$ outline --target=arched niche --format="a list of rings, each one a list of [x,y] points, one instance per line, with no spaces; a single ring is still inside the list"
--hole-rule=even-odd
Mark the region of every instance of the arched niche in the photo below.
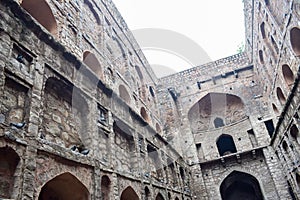
[[[216,119],[222,119],[224,126],[234,123],[246,118],[245,107],[243,101],[237,96],[229,94],[221,93],[209,93],[202,98],[191,107],[188,113],[188,118],[193,132],[202,131],[214,128],[221,126],[222,124],[218,122],[216,127],[214,123]]]
[[[149,116],[145,108],[143,106],[140,110],[140,113],[142,117],[146,122],[150,123],[150,121],[151,121]]]
[[[232,153],[236,153],[237,151],[234,141],[232,137],[232,136],[226,134],[222,134],[217,140],[216,142],[219,153],[220,156],[224,156]]]
[[[103,73],[100,62],[99,62],[97,58],[94,54],[89,51],[85,51],[83,54],[83,62],[96,74],[99,79],[103,79]]]
[[[88,120],[87,116],[89,112],[88,105],[85,99],[81,94],[79,90],[66,80],[53,77],[47,79],[45,86],[43,99],[44,103],[43,120],[42,127],[44,135],[44,139],[59,144],[68,148],[74,145],[79,146],[85,146],[89,144],[83,144],[90,140],[88,132]]]
[[[224,126],[224,122],[222,118],[216,117],[214,120],[214,124],[215,128],[218,128]]]
[[[291,29],[290,32],[290,42],[293,50],[296,56],[299,56],[300,54],[300,29],[296,27],[295,27]]]
[[[142,83],[144,78],[142,73],[140,67],[136,65],[135,68],[139,78]]]
[[[286,153],[288,150],[288,145],[286,141],[284,140],[283,139],[282,146],[283,149]]]
[[[103,175],[101,179],[101,194],[102,200],[109,200],[110,198],[110,188],[111,182],[108,176],[107,175]]]
[[[152,97],[155,97],[155,94],[153,86],[149,86],[149,91]]]
[[[164,200],[164,198],[162,194],[160,193],[158,193],[155,199],[156,200]]]
[[[264,199],[262,193],[258,180],[253,176],[249,174],[242,172],[236,171],[234,171],[226,177],[221,184],[220,189],[222,200],[236,200],[249,199],[262,200]]]
[[[282,65],[282,72],[284,79],[288,86],[291,86],[294,82],[294,75],[290,68],[287,64],[283,64],[285,65]]]
[[[177,198],[176,196],[175,200],[179,200],[178,196]]]
[[[260,26],[261,34],[262,34],[262,38],[265,39],[266,37],[265,27],[265,23],[263,21]]]
[[[128,187],[123,191],[121,195],[120,200],[139,200],[139,198],[137,194],[132,187],[128,186],[130,187]]]
[[[14,184],[15,174],[15,172],[20,160],[20,158],[18,155],[12,148],[8,147],[1,147],[0,150],[0,195],[0,199],[4,198],[5,199],[10,199],[12,196]]]
[[[294,123],[290,129],[290,134],[294,140],[295,139],[297,142],[297,138],[299,137],[299,131],[296,125]]]
[[[279,113],[279,111],[277,107],[274,103],[272,103],[272,107],[275,114],[278,115]]]
[[[263,51],[261,50],[259,50],[259,59],[261,64],[264,64],[264,58]]]
[[[286,99],[284,94],[283,93],[282,89],[279,87],[277,87],[276,91],[277,97],[281,104],[284,105],[286,103]]]
[[[42,188],[39,195],[38,200],[50,200],[57,199],[72,200],[77,199],[84,200],[88,200],[90,199],[90,195],[88,190],[83,183],[80,182],[75,176],[70,173],[67,172],[57,176],[51,180],[46,183]]]
[[[151,198],[151,193],[148,187],[146,186],[144,190],[145,196],[145,200],[150,200]]]
[[[119,94],[122,99],[128,104],[130,104],[131,100],[130,96],[125,86],[123,85],[119,85]]]
[[[57,24],[54,16],[51,9],[48,4],[45,0],[23,0],[21,4],[21,8],[22,7],[34,18],[44,27],[53,35],[56,36],[58,33],[57,28]]]

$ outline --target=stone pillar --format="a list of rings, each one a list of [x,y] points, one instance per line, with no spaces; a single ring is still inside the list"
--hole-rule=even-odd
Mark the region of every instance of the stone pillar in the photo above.
[[[24,165],[23,184],[22,200],[28,200],[37,199],[39,194],[38,193],[36,197],[34,196],[35,188],[35,178],[36,162],[35,158],[37,157],[37,151],[34,147],[30,146],[27,146],[26,153],[25,151]]]

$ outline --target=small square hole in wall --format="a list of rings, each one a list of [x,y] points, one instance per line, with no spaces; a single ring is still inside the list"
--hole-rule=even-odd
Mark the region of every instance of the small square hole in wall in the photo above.
[[[108,123],[108,111],[103,107],[99,105],[98,106],[98,110],[97,123],[101,123],[103,125],[107,125]]]
[[[26,66],[28,66],[32,63],[33,59],[33,55],[32,57],[27,50],[16,44],[13,44],[12,57],[18,61],[20,63]]]

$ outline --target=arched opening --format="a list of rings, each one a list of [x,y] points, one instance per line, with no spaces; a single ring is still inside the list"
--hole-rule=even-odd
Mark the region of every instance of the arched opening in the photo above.
[[[299,56],[300,54],[300,29],[296,27],[295,27],[291,29],[290,34],[290,40],[292,48],[296,56]]]
[[[192,131],[196,133],[196,132],[203,131],[216,128],[222,125],[229,125],[242,120],[246,118],[247,116],[245,112],[245,107],[242,99],[235,95],[228,94],[224,93],[209,93],[202,98],[191,107],[188,113],[188,117]],[[215,120],[217,116],[220,119]],[[219,120],[222,119],[223,123]]]
[[[99,79],[103,79],[103,74],[102,69],[100,63],[95,55],[89,51],[85,51],[83,54],[83,62],[96,74]]]
[[[152,97],[156,97],[155,96],[154,88],[151,86],[149,86],[149,91]]]
[[[217,146],[220,156],[224,156],[229,154],[237,152],[236,147],[233,140],[232,136],[224,134],[222,135],[218,138],[217,143],[216,141]]]
[[[110,198],[109,193],[110,195],[110,186],[111,182],[108,176],[104,175],[103,177],[102,175],[101,182],[101,194],[102,200],[109,200]]]
[[[232,172],[232,173],[225,178],[220,187],[220,189],[222,200],[247,200],[245,199],[254,200],[262,200],[264,199],[261,191],[259,183],[256,178],[249,174],[241,172],[235,171]]]
[[[282,71],[284,79],[288,86],[292,85],[294,82],[294,75],[289,66],[285,64],[283,65],[282,66]]]
[[[265,28],[265,24],[263,21],[261,25],[260,24],[261,35],[262,33],[262,38],[265,39],[266,37]]]
[[[119,85],[119,94],[122,99],[128,104],[130,104],[131,100],[130,96],[125,86],[123,85]]]
[[[296,173],[296,181],[299,188],[300,186],[300,177],[299,173]]]
[[[90,199],[90,195],[88,190],[76,177],[69,173],[63,173],[49,181],[43,186],[39,195],[39,200],[51,200],[55,199],[74,200],[72,199],[88,200]]]
[[[224,126],[224,124],[223,119],[222,119],[218,117],[216,119],[215,117],[214,124],[215,128],[218,128]]]
[[[57,24],[54,16],[48,4],[45,0],[23,0],[21,4],[22,7],[34,18],[44,27],[48,30],[51,34],[56,36],[58,32],[57,29]]]
[[[145,200],[150,200],[151,198],[151,194],[149,188],[146,186],[144,190],[145,194]]]
[[[261,64],[264,64],[264,60],[263,51],[261,50],[259,50],[259,59]]]
[[[164,198],[161,193],[158,193],[155,199],[156,200],[164,200]]]
[[[294,123],[290,129],[290,134],[294,140],[295,138],[296,142],[299,135],[299,131],[296,125]]]
[[[148,114],[145,108],[143,106],[140,110],[140,113],[143,118],[146,122],[150,123],[150,119]]]
[[[139,200],[139,198],[137,194],[133,189],[133,188],[129,186],[130,187],[128,187],[122,192],[120,200]]]
[[[272,103],[272,107],[275,114],[278,115],[279,114],[279,110],[278,109],[274,103]]]
[[[179,200],[178,196],[177,198],[176,196],[175,200]]]
[[[277,87],[276,91],[277,97],[281,104],[284,105],[286,101],[286,99],[281,88],[279,87]]]
[[[141,81],[143,81],[143,77],[142,73],[140,69],[140,67],[136,66],[135,67],[135,68],[139,77]]]
[[[12,148],[8,147],[1,147],[0,150],[0,198],[9,199],[10,199],[13,191],[14,183],[14,176],[15,172],[20,160],[20,158],[18,155]]]
[[[283,141],[282,146],[285,152],[287,152],[288,148],[288,146],[286,142],[287,141]]]

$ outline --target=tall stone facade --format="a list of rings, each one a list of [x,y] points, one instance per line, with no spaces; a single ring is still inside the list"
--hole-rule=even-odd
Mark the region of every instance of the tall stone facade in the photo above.
[[[41,200],[60,199],[119,199],[123,200],[152,199],[160,200],[165,199],[187,200],[192,199],[300,199],[300,180],[299,161],[300,157],[299,110],[300,87],[299,82],[300,31],[299,27],[300,11],[300,2],[293,0],[244,0],[245,9],[246,41],[245,52],[158,79],[153,72],[129,29],[112,2],[108,0],[1,0],[0,5],[0,162],[0,199],[37,199]]]

